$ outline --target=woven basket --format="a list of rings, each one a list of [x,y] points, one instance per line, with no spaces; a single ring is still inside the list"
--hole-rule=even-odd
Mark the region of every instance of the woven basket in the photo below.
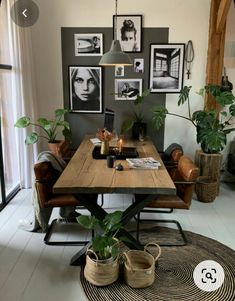
[[[96,254],[93,250],[89,249],[87,251],[86,260],[86,264],[84,270],[84,275],[87,281],[88,281],[94,285],[99,286],[103,286],[108,285],[114,282],[118,279],[119,273],[119,266],[118,257],[114,258],[116,259],[111,258],[107,260],[99,260]],[[92,253],[95,258],[95,259],[91,258],[90,256]]]
[[[126,282],[130,287],[135,288],[144,288],[149,286],[154,283],[155,277],[155,261],[159,258],[161,254],[161,250],[160,246],[154,243],[149,243],[144,247],[144,251],[134,250],[130,250],[123,253],[125,258],[124,267],[124,277]],[[156,246],[158,253],[155,257],[147,252],[147,246],[152,245]]]
[[[199,176],[201,177],[198,177],[195,187],[195,191],[197,196],[197,198],[199,201],[208,203],[214,201],[217,195],[217,187],[218,185],[217,180],[213,179],[209,177],[203,176]]]

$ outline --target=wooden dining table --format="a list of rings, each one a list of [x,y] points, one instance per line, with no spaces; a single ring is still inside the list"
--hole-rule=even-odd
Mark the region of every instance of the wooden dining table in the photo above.
[[[130,147],[136,149],[139,158],[152,157],[160,162],[161,166],[157,169],[136,169],[130,168],[126,160],[116,160],[115,165],[121,163],[123,167],[122,171],[107,167],[106,159],[94,159],[92,153],[95,147],[91,140],[92,136],[86,135],[72,158],[53,187],[54,193],[63,194],[73,194],[85,208],[89,210],[92,215],[99,219],[103,219],[107,213],[105,209],[97,202],[99,194],[130,194],[135,196],[135,201],[129,205],[123,212],[122,219],[122,224],[124,226],[141,210],[159,194],[176,194],[176,188],[163,163],[160,156],[151,140],[147,139],[141,142],[128,139],[123,140],[123,147]],[[132,249],[143,249],[143,247],[124,227],[117,234],[121,237],[126,236],[125,244]],[[84,260],[84,255],[88,246],[88,244],[72,257],[70,265],[80,265]],[[111,142],[114,144],[117,142]]]

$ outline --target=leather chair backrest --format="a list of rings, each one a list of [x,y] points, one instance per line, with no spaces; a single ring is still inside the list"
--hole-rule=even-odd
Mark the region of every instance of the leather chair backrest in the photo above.
[[[181,157],[182,155],[183,157],[183,151],[181,149],[177,148],[171,152],[171,153],[169,161],[165,162],[164,163],[165,166],[169,174],[174,181],[175,179],[178,166],[178,163]]]
[[[194,190],[195,182],[199,174],[199,170],[197,166],[186,156],[182,155],[179,160],[176,171],[175,176],[174,182],[176,187],[177,192],[176,195],[158,195],[155,200],[149,203],[146,207],[158,208],[162,208],[185,209],[189,209],[190,207],[193,194]]]
[[[183,151],[180,149],[174,149],[171,154],[171,160],[175,162],[178,162],[180,158],[183,154]]]
[[[34,165],[35,179],[35,183],[36,189],[38,196],[38,200],[41,208],[43,208],[47,207],[47,203],[52,199],[53,195],[53,186],[59,177],[61,173],[53,168],[50,162],[39,162],[41,163],[37,163]]]
[[[176,180],[178,180],[182,179],[186,181],[196,181],[199,171],[198,167],[193,163],[193,161],[186,156],[184,155],[182,155],[179,160],[178,162],[178,166],[177,171]]]
[[[199,170],[198,168],[187,156],[183,155],[179,159],[177,171],[175,177],[175,183],[177,190],[177,196],[182,199],[184,203],[186,208],[190,207],[193,194],[195,185],[195,182],[199,174]]]

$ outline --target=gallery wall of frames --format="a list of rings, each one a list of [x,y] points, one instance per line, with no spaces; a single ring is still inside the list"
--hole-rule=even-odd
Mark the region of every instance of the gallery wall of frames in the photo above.
[[[143,28],[142,25],[143,20],[141,15],[120,15],[117,19],[118,37],[124,50],[129,54],[133,61],[133,66],[129,67],[103,67],[99,66],[99,61],[102,55],[109,50],[113,37],[113,28],[101,27],[103,28],[86,28],[82,27],[76,28],[67,27],[61,29],[62,53],[64,106],[73,110],[67,117],[71,125],[73,133],[73,140],[74,146],[78,146],[85,133],[95,133],[104,123],[104,112],[105,108],[112,109],[115,113],[114,126],[115,131],[119,134],[121,127],[122,121],[133,113],[134,105],[134,100],[138,94],[147,89],[151,89],[151,94],[144,100],[143,107],[144,118],[148,125],[147,133],[153,140],[160,151],[163,147],[164,140],[164,129],[157,131],[152,128],[151,123],[151,110],[154,105],[165,105],[165,97],[166,93],[178,93],[183,85],[183,80],[184,44],[180,42],[178,43],[168,43],[169,28]],[[131,34],[131,29],[134,25],[135,23],[135,31]],[[125,26],[129,27],[125,34]],[[94,101],[88,101],[90,96]],[[84,88],[85,82],[89,87]],[[86,91],[90,90],[90,94]]]

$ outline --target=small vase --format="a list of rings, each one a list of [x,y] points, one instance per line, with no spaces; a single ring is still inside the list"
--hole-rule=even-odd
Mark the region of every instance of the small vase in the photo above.
[[[109,141],[102,141],[101,146],[101,148],[100,153],[104,155],[110,154],[109,153]]]

